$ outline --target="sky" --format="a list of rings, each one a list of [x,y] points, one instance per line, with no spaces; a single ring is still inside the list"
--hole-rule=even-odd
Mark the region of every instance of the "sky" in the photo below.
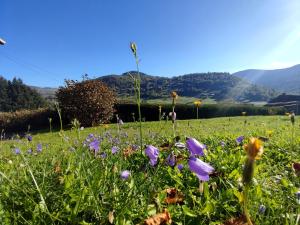
[[[140,70],[148,74],[163,76],[173,76],[199,72],[235,72],[246,69],[271,69],[288,67],[300,63],[300,0],[167,0],[25,0],[0,0],[0,37],[6,41],[6,45],[0,47],[0,74],[9,80],[15,77],[21,78],[26,84],[45,87],[55,87],[63,85],[65,79],[81,79],[82,75],[88,74],[91,78],[109,74],[119,74],[136,69],[135,62],[129,47],[130,40],[137,43],[140,62]]]

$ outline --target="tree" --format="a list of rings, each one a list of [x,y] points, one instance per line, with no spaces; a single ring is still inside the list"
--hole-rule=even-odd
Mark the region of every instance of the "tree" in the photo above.
[[[114,109],[114,104],[116,100],[114,92],[110,89],[102,82],[98,80],[90,80],[86,79],[81,82],[70,80],[65,80],[65,87],[60,87],[56,94],[57,99],[62,110],[63,115],[69,120],[78,119],[82,125],[87,126],[91,126],[96,125],[100,123],[105,123],[109,121],[113,115]]]
[[[46,102],[43,98],[39,93],[23,83],[21,79],[14,78],[12,81],[8,81],[2,77],[0,75],[0,111],[14,111],[22,109],[35,109],[46,106]]]

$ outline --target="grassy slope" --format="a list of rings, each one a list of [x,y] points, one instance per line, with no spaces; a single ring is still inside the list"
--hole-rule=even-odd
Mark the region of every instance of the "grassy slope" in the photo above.
[[[299,124],[295,128],[296,134],[293,140],[291,133],[292,128],[288,117],[280,116],[276,117],[246,117],[248,125],[244,126],[245,117],[207,119],[199,121],[178,121],[178,133],[184,141],[185,136],[195,137],[208,146],[206,157],[201,158],[212,165],[219,174],[204,185],[204,194],[200,195],[198,179],[189,171],[185,159],[182,163],[186,166],[182,173],[175,169],[165,166],[164,161],[169,152],[161,151],[160,156],[160,164],[155,169],[149,166],[147,158],[137,153],[126,160],[121,153],[112,156],[110,149],[112,145],[105,138],[100,149],[109,155],[106,159],[96,158],[85,148],[80,147],[83,140],[90,132],[104,137],[104,127],[89,128],[80,132],[79,143],[77,131],[65,131],[65,137],[61,137],[56,133],[47,133],[34,135],[32,144],[22,140],[1,142],[0,169],[1,173],[0,200],[0,220],[9,223],[30,221],[35,224],[47,224],[51,223],[64,224],[68,221],[78,223],[83,220],[92,224],[108,224],[108,213],[114,210],[115,221],[119,221],[119,224],[137,224],[150,215],[167,207],[174,222],[185,222],[185,224],[217,224],[241,213],[241,209],[238,201],[239,191],[239,181],[244,160],[244,150],[235,143],[235,138],[243,134],[247,138],[251,136],[267,136],[267,132],[272,131],[272,135],[269,142],[265,143],[265,152],[261,160],[257,162],[255,180],[252,190],[250,211],[257,224],[295,224],[298,206],[296,202],[295,193],[300,185],[299,179],[294,176],[291,167],[292,161],[300,161],[300,139]],[[172,137],[172,127],[170,122],[163,122],[144,122],[144,144],[160,145]],[[121,141],[118,145],[122,150],[132,143],[138,144],[137,135],[137,124],[128,123],[123,126],[120,136]],[[185,194],[184,206],[176,205],[167,206],[164,202],[165,193],[163,189],[174,186]],[[123,182],[119,177],[119,172],[125,169],[132,171],[132,179]],[[29,168],[31,169],[43,196],[46,200],[46,205],[42,203],[41,199],[29,173]],[[35,150],[37,142],[43,144],[43,152],[32,155],[27,154],[26,150],[31,147]],[[260,204],[264,204],[268,208],[263,216],[257,213]],[[24,154],[25,162],[21,155],[14,154],[13,147],[19,147]],[[109,129],[113,137],[117,137],[116,125],[111,125]],[[225,141],[227,145],[224,149],[220,146],[220,141]],[[174,153],[189,156],[185,151],[181,153],[174,149]],[[70,147],[76,147],[75,151],[70,151]]]

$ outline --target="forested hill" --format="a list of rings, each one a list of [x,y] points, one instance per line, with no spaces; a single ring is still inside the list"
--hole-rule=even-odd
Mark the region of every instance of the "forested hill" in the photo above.
[[[15,111],[21,109],[34,109],[45,106],[46,102],[45,101],[38,92],[32,89],[23,83],[22,80],[14,78],[12,81],[7,80],[1,76],[0,77],[0,112],[11,111]]]
[[[230,75],[229,73],[198,73],[190,74],[169,78],[165,77],[153,76],[141,73],[141,94],[143,99],[150,99],[161,98],[169,96],[170,92],[174,90],[181,96],[203,98],[209,97],[218,101],[223,100],[233,100],[242,102],[251,101],[266,101],[278,94],[274,90],[267,88],[263,88],[259,86],[251,84],[247,81],[238,77]],[[110,75],[99,77],[99,79],[115,90],[119,96],[125,97],[134,95],[133,82],[129,74],[136,76],[136,72],[132,71],[119,75]]]

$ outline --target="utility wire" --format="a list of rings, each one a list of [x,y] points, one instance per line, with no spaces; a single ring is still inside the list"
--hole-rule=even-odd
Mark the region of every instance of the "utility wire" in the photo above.
[[[8,54],[8,53],[1,50],[1,52],[0,56],[1,56],[18,65],[39,74],[46,74],[50,75],[51,79],[51,81],[54,80],[58,82],[60,82],[62,81],[55,78],[56,77],[61,77],[61,75],[50,72],[38,66],[31,63],[25,62],[25,61],[20,59],[20,58],[13,57]],[[39,77],[38,75],[34,75],[35,77]],[[48,78],[49,76],[45,77]],[[48,81],[50,81],[49,79]]]

